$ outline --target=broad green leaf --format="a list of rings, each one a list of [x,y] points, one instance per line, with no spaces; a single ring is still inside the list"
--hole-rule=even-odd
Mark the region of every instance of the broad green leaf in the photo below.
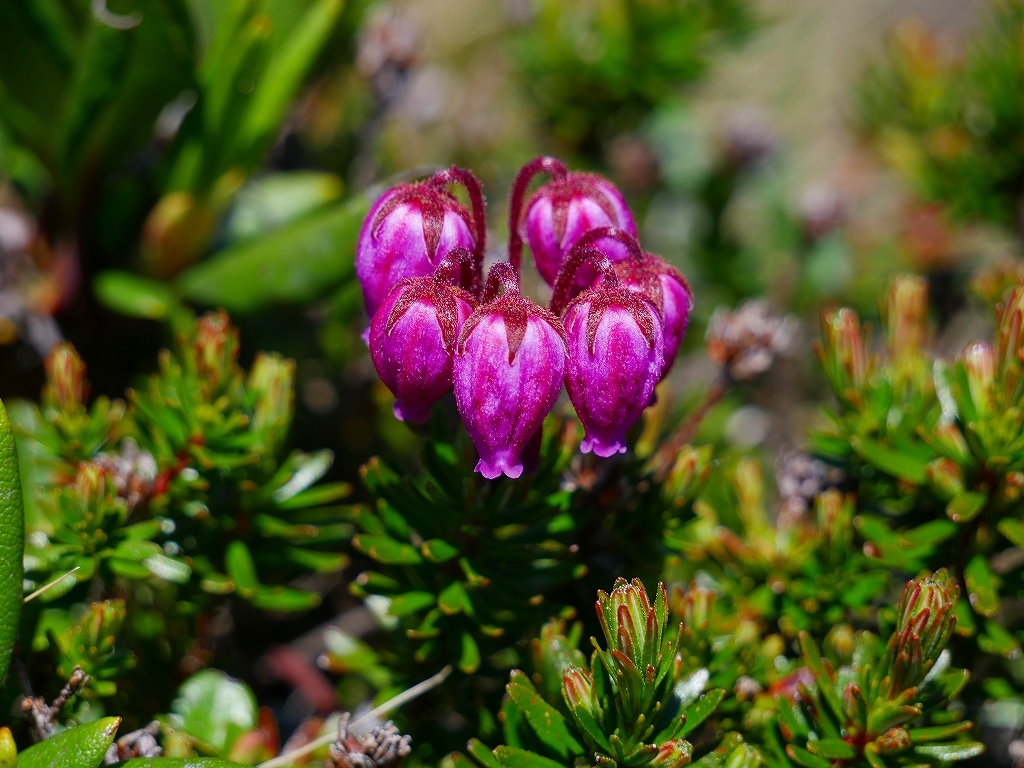
[[[944,542],[957,533],[958,527],[948,520],[938,519],[925,523],[906,532],[904,538],[914,546],[932,546]]]
[[[273,497],[275,501],[282,505],[311,486],[325,474],[331,467],[334,459],[333,452],[329,450],[322,450],[309,453],[295,452],[290,455],[278,474],[279,481],[281,485],[273,491]],[[347,485],[339,482],[339,486],[345,487]],[[303,504],[298,506],[309,506],[309,504]]]
[[[205,670],[184,681],[170,709],[182,718],[182,729],[216,754],[226,754],[239,735],[257,726],[258,706],[255,696],[246,685],[217,670]]]
[[[916,485],[923,485],[926,480],[925,470],[927,462],[909,454],[889,448],[866,438],[857,437],[851,439],[851,444],[860,456],[866,461],[882,471]]]
[[[335,174],[309,171],[295,171],[270,174],[249,182],[238,194],[225,226],[229,241],[236,242],[255,236],[263,235],[339,199],[342,193],[342,183]]]
[[[935,741],[945,741],[951,739],[961,733],[971,730],[973,724],[969,721],[962,721],[947,725],[910,729],[908,732],[911,739],[914,744],[919,744]]]
[[[562,764],[523,749],[503,745],[497,747],[494,751],[494,755],[505,768],[565,768]]]
[[[343,6],[343,0],[318,0],[290,33],[284,42],[271,58],[258,84],[239,130],[238,141],[244,149],[261,143],[277,130],[306,74],[325,42],[331,34],[338,16]]]
[[[1015,636],[1001,626],[995,621],[986,621],[983,633],[978,636],[978,645],[984,652],[1007,658],[1013,658],[1020,653],[1020,645]]]
[[[725,696],[725,691],[721,689],[714,689],[704,694],[684,711],[685,722],[681,728],[675,731],[674,738],[684,738],[706,720],[717,708]]]
[[[431,562],[436,563],[443,563],[454,558],[460,553],[458,548],[441,539],[432,539],[425,542],[421,545],[420,550],[424,557]]]
[[[183,310],[182,306],[174,290],[165,283],[122,271],[111,270],[100,273],[94,280],[93,288],[98,300],[109,309],[128,316],[158,320],[167,319],[173,312]]]
[[[943,745],[923,745],[914,747],[914,752],[920,755],[945,762],[965,760],[983,754],[986,747],[981,743],[972,741]]]
[[[976,612],[988,617],[993,616],[999,606],[998,587],[997,577],[991,572],[987,560],[980,554],[974,557],[967,565],[964,572],[970,603]]]
[[[353,537],[352,544],[356,549],[377,561],[386,564],[418,564],[423,561],[416,548],[408,544],[398,542],[386,536],[380,536],[360,534]]]
[[[318,573],[333,573],[341,570],[348,565],[349,560],[346,554],[303,549],[296,547],[291,547],[286,550],[286,556],[291,562]]]
[[[106,752],[113,740],[121,721],[119,717],[103,718],[60,733],[27,749],[19,754],[17,766],[23,768],[97,768],[103,763]]]
[[[531,727],[543,743],[553,750],[563,760],[567,760],[572,755],[580,755],[585,750],[570,733],[561,714],[545,701],[532,684],[527,676],[520,671],[512,671],[510,683],[506,687],[509,696],[524,714]]]
[[[228,574],[234,582],[240,594],[247,597],[260,586],[252,554],[243,541],[235,540],[228,545],[225,555],[225,566]]]
[[[807,742],[807,750],[812,754],[832,760],[853,760],[856,756],[856,752],[852,746],[841,739],[833,738],[820,739]]]
[[[9,667],[14,646],[17,640],[23,595],[23,560],[24,538],[23,503],[18,462],[14,434],[4,405],[0,401],[0,572],[3,576],[0,580],[0,684],[5,679]]]
[[[866,574],[860,574],[847,589],[843,590],[839,596],[841,602],[845,605],[852,608],[858,608],[870,602],[876,597],[882,593],[889,581],[889,573],[882,571],[873,571]]]
[[[354,249],[359,229],[370,205],[365,196],[359,196],[283,227],[268,235],[224,249],[184,272],[177,280],[177,286],[188,300],[211,306],[221,306],[234,313],[249,313],[275,303],[303,303],[323,295],[352,276],[354,267]]]
[[[181,560],[159,553],[146,558],[143,564],[152,574],[164,580],[180,584],[185,584],[190,580],[192,569]]]

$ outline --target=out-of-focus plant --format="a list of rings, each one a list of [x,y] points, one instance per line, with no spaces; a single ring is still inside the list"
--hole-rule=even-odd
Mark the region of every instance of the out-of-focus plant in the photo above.
[[[798,518],[773,522],[765,510],[765,492],[761,469],[754,459],[743,459],[736,468],[733,482],[735,507],[723,509],[727,520],[738,520],[738,531],[719,521],[720,515],[714,510],[715,497],[697,502],[698,519],[681,529],[674,538],[684,562],[692,569],[696,563],[714,576],[736,608],[749,617],[770,623],[771,630],[792,641],[800,631],[810,630],[820,638],[831,626],[864,617],[889,582],[887,571],[856,550],[854,524],[856,498],[831,488],[813,497],[813,509]]]
[[[1017,95],[1024,86],[1024,58],[1018,41],[1024,25],[1024,5],[1016,0],[992,3],[990,17],[984,22],[964,53],[959,55],[920,22],[907,22],[897,29],[885,58],[870,68],[860,90],[860,117],[863,127],[885,159],[897,169],[924,200],[938,202],[953,218],[978,218],[1012,226],[1019,224],[1020,188],[1024,172],[1024,156],[1015,142],[1024,124],[1024,115]]]
[[[337,175],[311,172],[279,173],[248,183],[263,165],[303,86],[329,40],[349,36],[366,3],[320,0],[285,3],[200,4],[168,0],[143,0],[126,13],[110,12],[104,3],[80,4],[63,1],[5,7],[0,18],[0,171],[20,189],[30,212],[42,211],[36,250],[53,254],[41,261],[56,284],[47,301],[26,290],[22,300],[54,312],[72,300],[83,275],[90,282],[100,267],[134,267],[165,281],[225,243],[234,245],[198,275],[184,274],[172,287],[115,270],[101,273],[95,287],[101,301],[116,310],[140,317],[174,320],[182,297],[243,311],[274,301],[305,301],[329,291],[351,273],[351,259],[344,257],[352,225],[362,214],[358,200],[350,213]],[[252,237],[283,228],[276,238]]]
[[[694,81],[706,69],[709,53],[719,41],[738,38],[752,27],[752,10],[746,1],[676,3],[669,0],[617,0],[603,3],[584,0],[567,5],[549,0],[533,1],[533,17],[516,46],[517,59],[528,95],[561,151],[599,160],[608,144],[617,136],[637,130],[655,107],[677,95],[680,84]]]

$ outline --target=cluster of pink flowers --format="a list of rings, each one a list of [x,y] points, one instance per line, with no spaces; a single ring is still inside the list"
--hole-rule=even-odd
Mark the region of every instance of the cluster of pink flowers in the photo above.
[[[586,433],[580,450],[606,457],[626,450],[626,433],[653,399],[654,388],[672,365],[686,329],[693,301],[688,282],[676,269],[639,247],[635,222],[619,190],[600,175],[571,171],[555,158],[540,157],[524,166],[515,178],[510,205],[509,260],[493,265],[484,281],[483,270],[486,230],[483,196],[479,182],[469,171],[453,167],[420,182],[401,184],[382,195],[369,212],[359,238],[355,265],[371,320],[366,336],[377,372],[396,398],[395,413],[399,419],[425,422],[432,404],[453,387],[460,415],[480,455],[476,469],[488,478],[521,476],[530,446],[537,445],[541,423],[554,406],[564,383]],[[519,272],[523,240],[529,245],[540,274],[554,289],[549,308],[540,307],[520,292]],[[530,182],[540,172],[552,177],[523,204]],[[459,203],[448,188],[459,183],[468,191],[470,210]]]

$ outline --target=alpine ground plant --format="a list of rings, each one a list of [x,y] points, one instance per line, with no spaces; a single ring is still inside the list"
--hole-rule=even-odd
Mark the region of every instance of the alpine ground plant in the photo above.
[[[174,665],[190,650],[194,624],[226,599],[242,599],[263,610],[302,611],[318,605],[319,594],[290,587],[287,580],[299,573],[339,571],[348,560],[336,547],[352,533],[345,512],[335,503],[350,491],[344,484],[314,484],[330,467],[331,453],[281,453],[292,415],[294,364],[274,354],[260,354],[247,374],[237,363],[238,335],[223,312],[199,317],[191,335],[181,337],[178,352],[162,352],[158,369],[123,401],[98,398],[89,406],[86,364],[68,343],[50,354],[41,407],[16,402],[15,413],[26,493],[25,589],[49,586],[39,597],[33,650],[54,653],[56,671],[66,681],[77,666],[91,677],[85,690],[104,697],[116,691],[112,678],[134,664],[129,649],[112,647],[129,607],[131,644],[153,664],[153,653]]]
[[[872,353],[870,336],[851,309],[842,309],[823,315],[823,339],[818,352],[838,405],[825,411],[829,426],[811,437],[816,453],[848,471],[863,509],[854,522],[866,542],[865,553],[875,562],[897,572],[913,573],[924,568],[947,567],[963,593],[956,607],[959,635],[969,638],[962,664],[979,661],[969,648],[1012,661],[1020,652],[1017,620],[1004,606],[1015,599],[1021,564],[1013,556],[1021,542],[1021,419],[1022,321],[1024,285],[1018,283],[996,307],[994,342],[971,342],[953,361],[934,360],[928,351],[927,285],[918,278],[900,277],[893,283],[885,302],[883,317],[888,353],[883,359]],[[992,694],[1004,695],[1021,684],[1011,675],[1009,683],[990,677],[984,684]]]

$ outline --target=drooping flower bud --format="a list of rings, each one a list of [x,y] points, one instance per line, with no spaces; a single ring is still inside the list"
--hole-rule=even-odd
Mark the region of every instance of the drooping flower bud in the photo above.
[[[514,184],[510,209],[510,232],[514,233],[510,247],[510,260],[518,269],[519,249],[523,238],[530,244],[539,273],[549,285],[554,285],[564,259],[583,235],[591,230],[604,227],[619,227],[635,237],[637,233],[635,222],[621,193],[610,181],[596,174],[568,171],[563,164],[550,158],[538,158],[521,169]],[[599,247],[613,262],[628,258],[630,249],[615,241],[602,241]],[[529,182],[539,172],[551,173],[554,178],[537,190],[524,207],[522,200]],[[581,270],[576,279],[579,288],[588,287],[597,274],[592,270]]]
[[[460,246],[447,256],[434,275],[406,278],[397,285],[374,315],[370,326],[369,343],[374,365],[381,379],[395,397],[394,412],[397,418],[421,423],[427,420],[431,405],[451,388],[454,350],[459,332],[476,305],[475,299],[466,291],[452,284],[460,263],[471,263],[471,253]]]
[[[368,314],[372,317],[398,282],[407,277],[429,276],[445,256],[458,247],[466,248],[482,259],[484,234],[483,201],[478,182],[468,171],[450,168],[423,182],[401,184],[385,193],[372,207],[363,224],[356,250],[356,273],[361,285]],[[472,216],[443,186],[454,181],[464,183],[469,190],[474,210]],[[465,289],[474,290],[472,285],[463,285]]]
[[[573,249],[559,277],[552,302],[553,311],[558,311],[578,268],[589,261],[597,265],[604,277],[601,287],[588,290],[576,297],[565,311],[565,330],[569,353],[566,381],[567,390],[586,432],[580,447],[582,453],[593,452],[602,458],[626,451],[626,433],[649,404],[663,367],[663,341],[660,318],[653,304],[637,293],[619,285],[612,265],[601,252],[585,247]]]
[[[480,456],[476,469],[486,478],[493,479],[503,474],[511,478],[518,478],[523,472],[521,453],[555,403],[565,376],[566,348],[564,333],[557,317],[520,295],[516,270],[509,264],[503,263],[491,268],[483,302],[466,321],[458,338],[454,366],[454,391],[459,412]]]
[[[612,228],[603,228],[590,232],[580,239],[578,246],[593,245],[599,242],[618,241],[631,251],[630,258],[615,262],[614,266],[619,282],[623,287],[640,294],[654,305],[659,313],[663,335],[663,350],[664,362],[659,378],[663,378],[672,366],[686,331],[694,302],[692,290],[686,278],[674,267],[655,255],[642,251],[636,239],[624,230]],[[602,252],[608,254],[607,248],[601,247]],[[600,276],[595,283],[595,288],[601,281]]]

